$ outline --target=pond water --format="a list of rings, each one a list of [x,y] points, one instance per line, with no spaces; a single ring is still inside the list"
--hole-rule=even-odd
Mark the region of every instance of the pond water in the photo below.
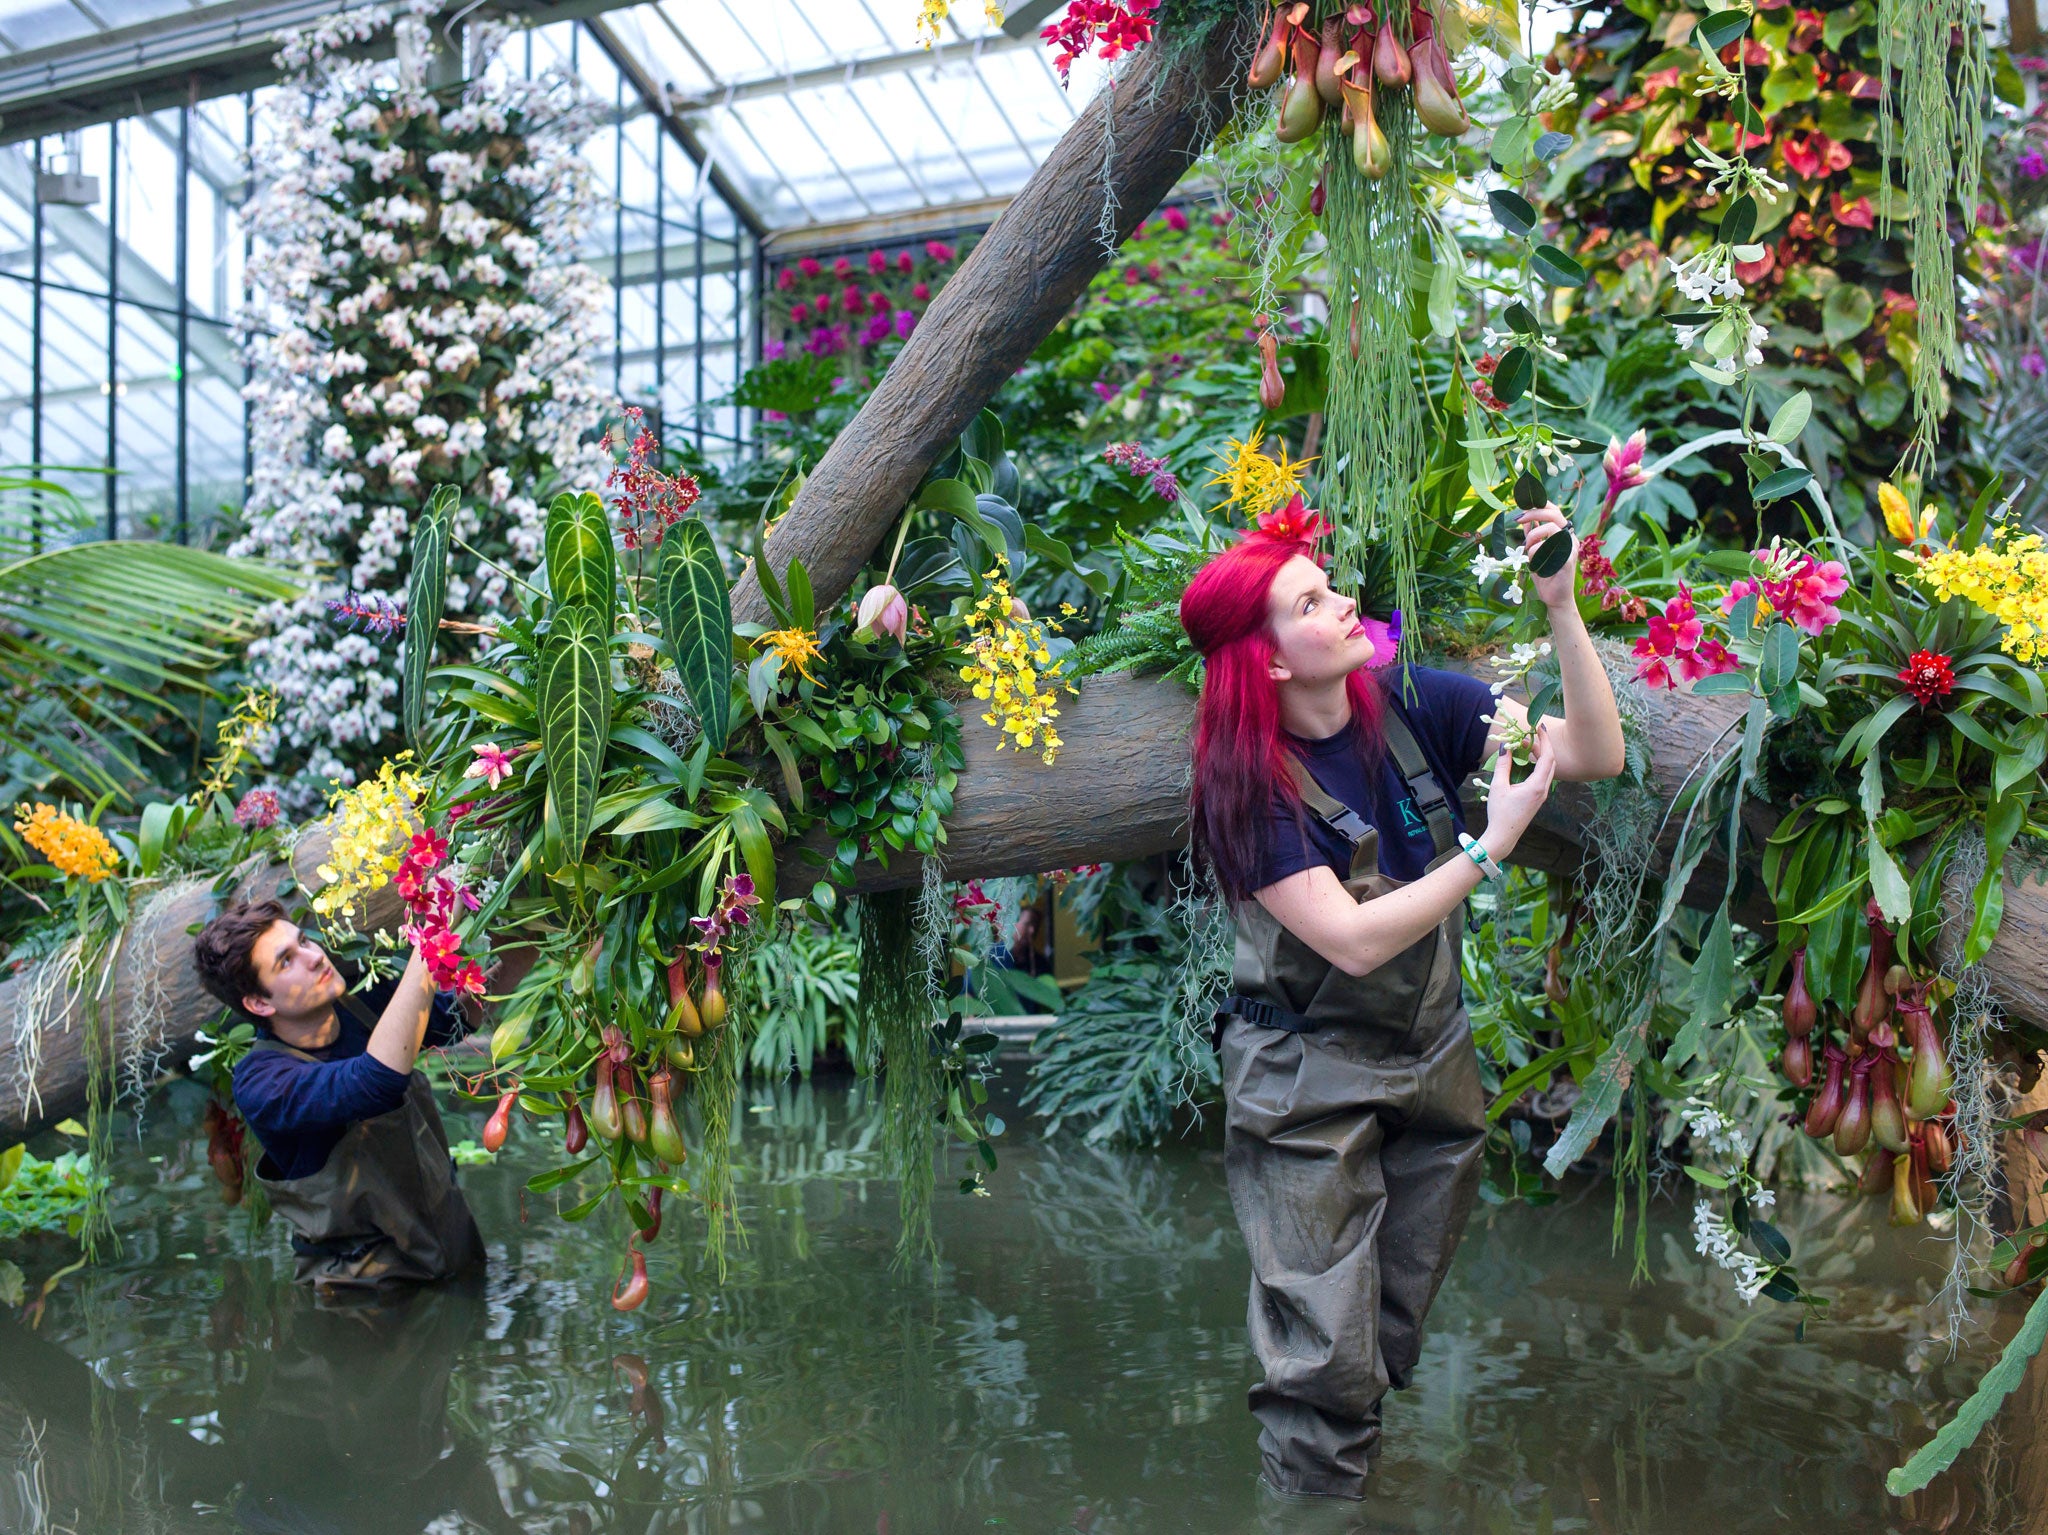
[[[1215,1143],[1197,1140],[1142,1153],[1033,1139],[1017,1113],[985,1199],[937,1193],[941,1268],[906,1278],[892,1269],[896,1190],[878,1175],[879,1114],[857,1088],[826,1083],[748,1089],[740,1201],[749,1236],[722,1281],[701,1254],[701,1230],[673,1206],[652,1260],[653,1299],[626,1318],[605,1303],[624,1228],[565,1227],[522,1182],[553,1159],[523,1128],[497,1162],[462,1174],[492,1254],[488,1283],[381,1309],[322,1310],[291,1284],[285,1245],[221,1205],[203,1159],[197,1091],[172,1088],[119,1150],[119,1258],[63,1282],[37,1329],[0,1319],[0,1530],[11,1532],[788,1532],[911,1535],[987,1530],[1185,1535],[1272,1530],[1699,1532],[1991,1529],[1998,1467],[1978,1454],[1909,1509],[1883,1495],[1881,1475],[1972,1387],[1995,1345],[1984,1329],[1955,1357],[1930,1337],[1924,1304],[1938,1280],[1936,1245],[1826,1197],[1788,1199],[1781,1214],[1811,1283],[1835,1298],[1827,1320],[1795,1340],[1796,1309],[1742,1301],[1692,1253],[1685,1199],[1659,1201],[1650,1243],[1654,1283],[1630,1287],[1626,1258],[1610,1257],[1611,1189],[1588,1181],[1549,1209],[1480,1206],[1435,1314],[1415,1389],[1391,1399],[1381,1496],[1332,1523],[1259,1507],[1243,1325],[1246,1269]],[[46,1238],[11,1251],[39,1280],[61,1248]],[[458,1110],[450,1133],[475,1135],[482,1114]]]

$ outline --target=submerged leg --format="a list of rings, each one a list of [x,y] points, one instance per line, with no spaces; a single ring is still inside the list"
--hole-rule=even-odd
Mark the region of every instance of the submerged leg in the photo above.
[[[1379,1235],[1380,1291],[1378,1338],[1387,1378],[1395,1388],[1407,1387],[1420,1353],[1424,1320],[1455,1256],[1476,1192],[1486,1126],[1484,1096],[1469,1028],[1461,1008],[1421,1058],[1412,1063],[1413,1096],[1405,1101],[1399,1126],[1391,1128],[1379,1157],[1386,1186],[1386,1206]]]
[[[1264,1377],[1250,1393],[1250,1408],[1258,1418],[1264,1478],[1280,1491],[1362,1498],[1379,1449],[1379,1400],[1389,1384],[1374,1331],[1382,1300],[1377,1249],[1387,1197],[1380,1162],[1382,1132],[1376,1071],[1319,1049],[1313,1036],[1278,1033],[1233,1022],[1223,1037],[1223,1070],[1227,1097],[1226,1172],[1252,1266],[1247,1328]]]

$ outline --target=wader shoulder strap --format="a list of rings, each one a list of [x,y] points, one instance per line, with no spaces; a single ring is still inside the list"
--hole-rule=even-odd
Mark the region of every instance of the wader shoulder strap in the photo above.
[[[1414,806],[1429,830],[1436,856],[1457,847],[1455,826],[1445,789],[1437,779],[1398,703],[1383,718],[1383,736]],[[1316,781],[1299,755],[1288,754],[1288,767],[1304,805],[1355,846],[1375,829],[1354,810],[1336,799]]]
[[[1457,847],[1456,827],[1446,789],[1435,776],[1408,721],[1403,707],[1390,691],[1387,696],[1392,707],[1383,718],[1383,736],[1404,781],[1414,807],[1427,824],[1436,856]]]

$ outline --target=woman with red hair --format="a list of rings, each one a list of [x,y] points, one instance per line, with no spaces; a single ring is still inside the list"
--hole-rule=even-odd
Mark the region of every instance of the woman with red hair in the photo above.
[[[1512,850],[1558,779],[1600,780],[1623,770],[1623,739],[1613,695],[1574,601],[1575,560],[1532,584],[1549,611],[1565,706],[1538,726],[1531,772],[1516,782],[1505,750],[1493,767],[1482,836],[1467,836],[1457,790],[1483,763],[1492,719],[1527,714],[1471,677],[1413,666],[1374,675],[1391,660],[1353,600],[1333,590],[1314,551],[1322,519],[1293,506],[1212,559],[1187,587],[1179,615],[1207,665],[1194,738],[1193,841],[1237,917],[1234,992],[1218,1015],[1226,1103],[1226,1173],[1252,1264],[1248,1328],[1264,1377],[1252,1391],[1265,1482],[1275,1493],[1363,1498],[1379,1453],[1381,1397],[1408,1383],[1420,1353],[1422,1323],[1452,1260],[1476,1187],[1486,1110],[1460,989],[1460,908]],[[1548,506],[1520,514],[1528,548],[1566,532],[1562,512]]]

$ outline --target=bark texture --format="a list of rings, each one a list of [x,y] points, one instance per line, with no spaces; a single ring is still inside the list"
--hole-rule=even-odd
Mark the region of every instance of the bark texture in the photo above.
[[[1166,197],[1227,117],[1247,33],[1226,23],[1199,49],[1142,48],[1125,77],[1090,103],[937,297],[858,415],[837,436],[778,525],[767,554],[780,577],[793,557],[802,559],[821,608],[844,594],[924,475],[1066,314],[1107,259],[1102,236],[1107,166],[1113,229],[1119,242]],[[768,622],[769,612],[750,571],[733,592],[736,621]]]

